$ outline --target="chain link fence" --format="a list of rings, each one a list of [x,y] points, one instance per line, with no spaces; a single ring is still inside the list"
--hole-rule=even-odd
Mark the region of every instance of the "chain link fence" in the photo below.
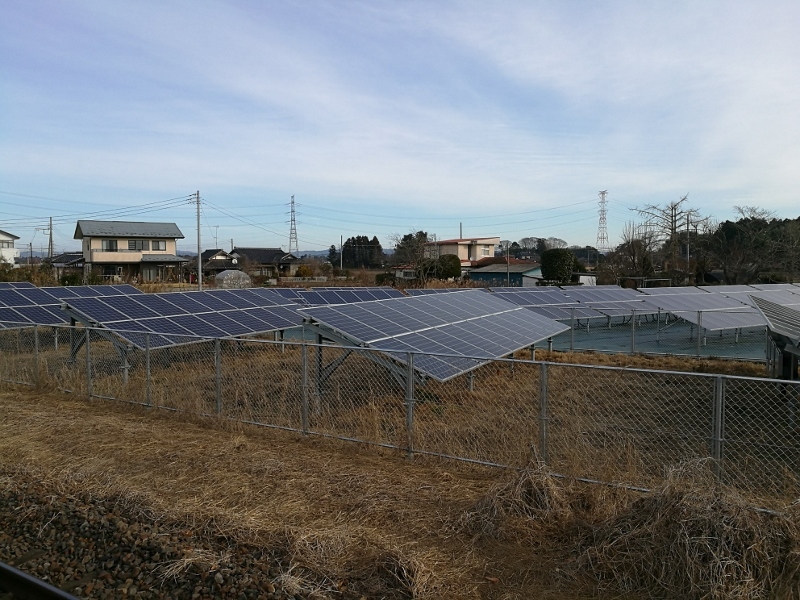
[[[544,460],[555,473],[586,480],[648,488],[660,483],[670,467],[692,459],[711,458],[718,477],[770,506],[800,495],[800,382],[716,375],[546,363],[522,359],[491,360],[481,367],[446,382],[424,381],[413,371],[414,355],[406,355],[406,364],[395,363],[379,351],[304,342],[175,338],[180,345],[142,350],[118,345],[107,333],[81,327],[40,327],[0,331],[0,377],[5,385],[22,384],[61,389],[92,398],[102,398],[359,442],[415,455],[428,455],[492,465],[522,467],[532,460]]]

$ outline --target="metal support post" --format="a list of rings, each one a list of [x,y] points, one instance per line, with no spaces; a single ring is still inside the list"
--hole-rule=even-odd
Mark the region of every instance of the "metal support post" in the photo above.
[[[573,306],[571,309],[570,332],[570,351],[572,352],[574,349],[574,329],[575,313],[575,309]]]
[[[151,369],[150,333],[145,333],[145,366],[146,388],[146,406],[152,406],[152,392]]]
[[[53,327],[54,335],[54,350],[58,351],[59,331],[59,327]]]
[[[87,395],[90,400],[93,396],[92,379],[91,349],[90,346],[90,329],[86,327],[84,328],[85,336],[86,358]]]
[[[548,351],[552,352],[553,348],[553,340],[551,336],[547,341],[548,343]]]
[[[656,342],[660,344],[660,316],[661,312],[659,307],[657,314],[657,321],[656,338]]]
[[[34,384],[38,386],[40,381],[40,358],[39,353],[40,349],[39,336],[39,330],[38,325],[34,324],[34,369],[33,374],[34,380]]]
[[[636,350],[636,317],[634,309],[631,316],[631,354],[635,354]]]
[[[699,357],[701,354],[701,337],[702,325],[702,312],[698,310],[697,315],[697,330],[696,351],[696,355]]]
[[[221,341],[218,337],[215,341],[214,353],[215,363],[215,390],[216,410],[216,414],[219,415],[222,413],[222,370],[221,345]]]
[[[305,340],[301,347],[301,381],[302,387],[301,410],[301,425],[303,434],[308,434],[309,428],[309,410],[308,387],[308,370],[307,347]]]
[[[126,387],[129,379],[129,375],[130,365],[128,359],[128,349],[126,348],[121,351],[122,357],[122,364],[121,368],[123,375],[123,383]]]
[[[724,432],[725,410],[725,377],[717,375],[715,379],[714,388],[714,399],[712,419],[712,427],[711,454],[714,461],[713,467],[715,475],[719,477],[722,473],[722,461],[724,457]]]
[[[548,422],[549,418],[548,409],[548,365],[544,362],[540,367],[540,383],[539,406],[539,458],[544,464],[548,463]]]
[[[407,353],[406,381],[405,393],[406,415],[407,443],[407,458],[413,458],[414,448],[414,366],[413,368],[414,357],[412,353]]]
[[[322,381],[323,359],[322,336],[317,333],[316,339],[317,343],[316,352],[316,360],[315,393],[317,398],[321,398],[322,394]]]
[[[470,371],[468,374],[468,389],[470,392],[474,391],[474,371]]]

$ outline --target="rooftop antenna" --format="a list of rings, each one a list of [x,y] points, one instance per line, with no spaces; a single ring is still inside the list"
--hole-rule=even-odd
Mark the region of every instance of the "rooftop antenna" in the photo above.
[[[299,254],[296,226],[295,209],[295,198],[292,194],[290,205],[290,227],[289,244],[288,253],[290,254],[294,253]]]
[[[608,251],[607,222],[606,216],[607,214],[607,190],[599,191],[599,221],[596,245],[598,252],[604,252]]]

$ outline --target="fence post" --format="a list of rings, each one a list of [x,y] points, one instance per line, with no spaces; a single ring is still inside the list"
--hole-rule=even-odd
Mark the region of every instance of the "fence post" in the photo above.
[[[575,313],[575,309],[573,306],[571,309],[570,332],[570,352],[574,351],[574,329]]]
[[[90,347],[90,334],[91,330],[87,327],[85,327],[86,364],[87,390],[88,399],[91,399],[93,395],[92,382],[91,348]]]
[[[702,312],[697,310],[697,330],[696,351],[696,355],[699,357],[701,354],[701,341],[702,319]]]
[[[37,324],[34,324],[34,370],[33,374],[34,380],[34,385],[38,386],[40,382],[40,356],[39,329]]]
[[[150,339],[150,334],[148,331],[145,335],[145,364],[146,386],[146,406],[152,406],[151,362]]]
[[[539,458],[544,464],[548,463],[548,422],[549,418],[548,409],[548,366],[545,362],[540,365],[540,383],[539,406]]]
[[[636,348],[636,316],[635,309],[632,309],[631,318],[631,354],[635,354]]]
[[[216,414],[219,415],[222,413],[222,392],[221,387],[222,383],[221,370],[221,341],[218,337],[215,341],[214,355],[215,359],[215,378],[216,410]]]
[[[301,410],[301,425],[303,434],[308,434],[309,428],[309,410],[308,387],[308,370],[307,347],[305,340],[304,339],[301,348],[301,359],[302,363],[301,368],[301,381],[302,387]]]
[[[406,384],[405,394],[406,412],[407,446],[407,458],[413,458],[414,448],[414,366],[413,368],[414,357],[412,353],[407,353]]]
[[[725,409],[725,377],[718,375],[715,377],[714,392],[714,399],[712,421],[712,434],[711,453],[714,460],[713,467],[715,475],[719,477],[722,473],[722,461],[724,457],[724,431]]]

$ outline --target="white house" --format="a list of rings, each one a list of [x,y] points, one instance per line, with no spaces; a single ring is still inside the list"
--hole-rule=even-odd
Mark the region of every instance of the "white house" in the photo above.
[[[19,249],[15,247],[15,241],[19,239],[19,237],[4,231],[0,230],[0,262],[7,264],[13,267],[16,266],[16,260],[20,255]]]

